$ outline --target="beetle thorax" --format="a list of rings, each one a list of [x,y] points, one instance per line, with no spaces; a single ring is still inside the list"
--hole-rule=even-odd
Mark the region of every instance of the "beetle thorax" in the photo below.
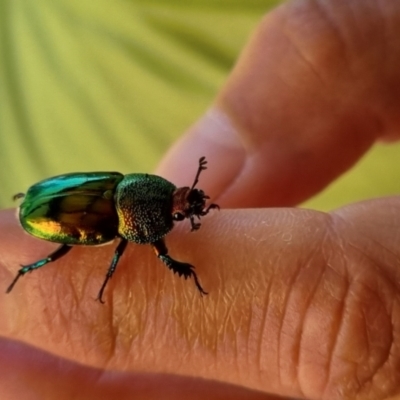
[[[120,236],[137,243],[152,243],[164,236],[173,228],[173,220],[171,212],[172,206],[172,199],[175,186],[166,180],[157,176],[145,174],[131,174],[125,176],[118,186],[115,195],[115,203],[119,220],[119,226],[118,231]]]

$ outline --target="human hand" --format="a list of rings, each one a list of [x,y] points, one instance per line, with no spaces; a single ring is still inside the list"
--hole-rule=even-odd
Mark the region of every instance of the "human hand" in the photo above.
[[[293,206],[318,192],[359,159],[377,139],[397,136],[399,131],[400,47],[400,5],[389,0],[378,3],[357,1],[291,2],[265,17],[212,109],[171,151],[157,172],[179,185],[188,185],[199,156],[206,155],[210,166],[199,184],[224,209],[207,217],[198,233],[188,234],[189,226],[181,223],[167,238],[171,256],[194,264],[203,286],[210,294],[201,299],[193,283],[172,275],[156,258],[148,246],[130,245],[105,293],[106,305],[93,302],[113,252],[111,245],[98,248],[74,248],[67,257],[21,279],[10,295],[1,294],[1,398],[19,399],[39,393],[36,398],[155,398],[273,398],[277,396],[329,399],[350,398],[381,399],[400,395],[400,361],[399,258],[400,198],[379,199],[348,206],[329,214],[293,208],[243,209],[252,206]],[[53,245],[24,235],[11,210],[0,213],[0,272],[5,289],[21,264],[32,262],[52,251]],[[34,350],[15,341],[39,348]]]

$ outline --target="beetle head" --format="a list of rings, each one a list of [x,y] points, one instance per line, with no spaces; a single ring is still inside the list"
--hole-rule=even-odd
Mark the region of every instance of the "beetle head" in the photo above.
[[[194,217],[200,218],[202,216],[207,215],[210,209],[216,208],[220,209],[218,205],[214,204],[209,205],[207,208],[205,207],[206,201],[210,196],[205,195],[204,191],[195,188],[201,171],[205,170],[207,162],[204,157],[201,157],[199,161],[199,166],[192,188],[186,187],[177,188],[173,194],[172,216],[175,221],[181,221],[188,217],[191,223],[192,231],[199,229],[201,224],[194,221]]]

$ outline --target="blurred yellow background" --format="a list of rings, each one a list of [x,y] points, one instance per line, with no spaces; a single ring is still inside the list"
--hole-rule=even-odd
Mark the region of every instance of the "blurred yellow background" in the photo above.
[[[82,0],[2,0],[0,4],[0,174],[0,208],[14,206],[11,195],[25,190],[33,183],[54,175],[76,171],[115,170],[123,173],[152,171],[168,147],[206,110],[229,73],[241,49],[261,18],[269,9],[278,4],[278,0]],[[400,144],[377,146],[356,166],[317,197],[307,202],[305,206],[325,210],[360,199],[399,193],[400,159]]]

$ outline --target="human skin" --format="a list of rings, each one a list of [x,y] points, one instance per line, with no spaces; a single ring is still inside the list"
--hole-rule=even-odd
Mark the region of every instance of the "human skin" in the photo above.
[[[209,112],[171,149],[156,172],[179,185],[190,185],[199,157],[206,154],[210,168],[202,174],[199,186],[223,208],[203,218],[201,230],[189,235],[189,223],[179,223],[166,240],[173,258],[192,263],[208,296],[201,297],[191,280],[186,281],[169,272],[155,256],[149,246],[129,245],[105,293],[105,306],[94,301],[115,247],[75,248],[64,258],[22,278],[10,294],[0,293],[0,398],[12,399],[74,398],[78,399],[143,398],[273,399],[278,396],[313,399],[400,399],[400,196],[355,203],[329,213],[293,208],[300,202],[317,193],[355,163],[378,140],[400,138],[400,3],[393,0],[318,1],[287,2],[263,19]],[[30,263],[49,253],[55,246],[24,234],[11,209],[0,213],[0,278],[6,288],[20,264]]]

